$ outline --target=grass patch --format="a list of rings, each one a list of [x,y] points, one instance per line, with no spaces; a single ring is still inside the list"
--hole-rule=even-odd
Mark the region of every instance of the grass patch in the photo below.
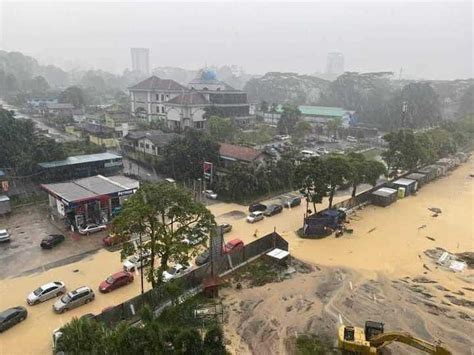
[[[244,283],[249,287],[255,287],[262,286],[266,284],[280,281],[279,272],[276,266],[265,261],[261,259],[258,259],[242,268],[240,271],[235,274],[233,280],[236,282]]]
[[[308,335],[299,335],[295,340],[295,355],[312,355],[335,354],[339,354],[340,352],[333,349],[330,339],[326,339],[325,337],[320,337],[316,335],[312,334]]]

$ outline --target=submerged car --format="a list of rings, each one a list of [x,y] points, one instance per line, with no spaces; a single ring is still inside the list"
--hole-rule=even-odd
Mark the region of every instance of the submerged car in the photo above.
[[[10,241],[10,235],[6,229],[0,229],[0,242],[5,242]]]
[[[256,222],[264,219],[264,215],[263,212],[259,211],[257,211],[250,213],[247,217],[247,219],[246,219],[248,223],[254,223]]]
[[[163,272],[163,282],[167,282],[175,278],[177,278],[189,272],[189,270],[190,272],[192,267],[188,264],[183,265],[179,264],[174,265],[174,266]]]
[[[241,240],[237,238],[227,242],[223,247],[223,251],[222,249],[223,254],[228,254],[241,249],[244,247],[244,242]]]
[[[46,249],[51,249],[57,245],[63,242],[65,239],[64,235],[56,234],[52,234],[42,239],[42,240],[40,244],[41,248]]]
[[[79,229],[79,233],[85,235],[87,235],[105,230],[107,228],[106,225],[92,224],[88,224],[84,227],[80,227]]]
[[[195,262],[197,266],[201,266],[209,262],[210,260],[210,251],[208,250],[206,250],[196,257]]]
[[[216,193],[212,190],[207,190],[203,191],[203,192],[206,198],[211,199],[215,199],[213,200],[217,199],[217,193]]]
[[[286,200],[285,200],[283,204],[285,208],[288,208],[297,206],[301,204],[301,197],[293,197]]]
[[[64,282],[58,281],[54,281],[41,286],[27,296],[27,303],[30,305],[34,305],[59,296],[64,294],[66,292],[66,288]]]
[[[265,211],[267,207],[266,205],[256,202],[257,203],[252,203],[249,207],[249,212],[261,211]]]
[[[83,286],[73,291],[68,293],[55,302],[53,306],[54,312],[59,313],[63,313],[68,310],[75,308],[88,303],[95,299],[95,295],[92,289],[86,286]]]
[[[129,284],[133,282],[134,278],[132,274],[128,272],[120,271],[108,277],[107,279],[100,283],[99,287],[99,291],[103,293],[111,292],[112,291],[118,288]]]
[[[281,205],[277,204],[271,204],[273,205],[269,205],[267,209],[263,214],[266,216],[272,216],[274,215],[282,212],[283,208]]]
[[[132,272],[139,269],[143,266],[150,264],[151,260],[151,256],[149,252],[144,252],[144,253],[133,255],[123,262],[123,267],[124,271],[128,272]]]
[[[227,233],[231,231],[232,229],[232,225],[227,223],[225,223],[220,225],[222,232],[223,233]]]
[[[22,321],[26,319],[28,313],[25,307],[18,306],[17,307],[13,307],[0,312],[0,333],[12,327]]]

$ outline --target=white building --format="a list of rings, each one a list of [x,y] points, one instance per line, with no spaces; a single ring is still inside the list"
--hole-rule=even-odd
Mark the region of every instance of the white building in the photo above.
[[[131,111],[134,116],[141,118],[145,118],[151,121],[153,119],[166,119],[166,112],[164,103],[187,91],[185,87],[172,80],[166,79],[161,79],[155,76],[152,76],[129,88],[131,104]]]

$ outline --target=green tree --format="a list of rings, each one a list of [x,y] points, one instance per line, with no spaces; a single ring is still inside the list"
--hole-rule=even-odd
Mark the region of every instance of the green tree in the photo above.
[[[233,120],[230,118],[224,118],[217,116],[211,116],[207,121],[207,125],[209,132],[211,136],[215,141],[224,142],[228,142],[232,140],[236,134],[237,130]]]
[[[326,124],[328,135],[329,136],[332,134],[336,136],[337,138],[339,130],[342,126],[342,118],[340,117],[336,117],[334,118],[329,120]]]
[[[347,157],[343,156],[330,155],[330,156],[323,160],[326,167],[327,175],[327,181],[329,188],[329,208],[332,208],[332,205],[335,192],[337,188],[343,186],[346,182],[350,180],[351,176],[353,175],[351,166]]]
[[[68,103],[72,104],[75,108],[80,108],[84,107],[86,103],[85,100],[84,94],[81,88],[76,86],[73,86],[69,87],[60,94],[59,98],[59,102],[64,103]]]
[[[180,331],[174,341],[174,349],[176,354],[197,355],[204,354],[202,349],[203,345],[202,337],[199,332],[195,329],[184,329]]]
[[[105,354],[106,352],[104,339],[106,336],[106,329],[99,323],[97,321],[86,318],[73,318],[71,321],[61,328],[62,335],[59,339],[57,346],[57,351],[63,351],[68,353],[66,354],[82,354],[86,353]]]
[[[205,335],[203,345],[204,353],[207,355],[222,355],[227,354],[224,343],[224,334],[221,327],[219,325],[215,324],[208,329]]]
[[[151,264],[145,275],[154,288],[162,282],[162,274],[168,267],[168,262],[188,263],[189,259],[199,251],[196,247],[183,242],[184,239],[193,236],[197,239],[199,245],[205,245],[209,234],[215,224],[214,217],[206,207],[199,202],[195,202],[187,191],[166,182],[144,184],[136,193],[125,202],[123,209],[113,223],[114,232],[120,235],[144,234],[151,239],[140,246],[138,252],[142,253],[147,252],[151,255]],[[126,242],[123,247],[121,255],[123,259],[136,252],[132,242]],[[155,256],[160,258],[160,267],[155,267]]]
[[[277,126],[278,130],[280,134],[293,134],[297,124],[301,116],[301,113],[297,107],[289,105],[285,105]]]
[[[45,94],[50,88],[49,84],[43,76],[35,76],[29,83],[29,88],[32,93],[39,94]]]
[[[420,141],[411,130],[401,130],[389,133],[382,138],[388,143],[388,149],[382,153],[382,158],[386,163],[389,170],[396,170],[400,169],[405,170],[411,170],[417,167],[422,163],[427,161],[429,151],[422,145]]]
[[[268,112],[269,109],[269,105],[267,101],[263,100],[262,100],[260,104],[260,108],[259,106],[261,112],[264,113]]]
[[[295,130],[294,128],[293,137],[291,137],[297,141],[302,141],[307,135],[311,133],[312,129],[312,127],[310,123],[305,121],[299,121],[296,125]]]
[[[328,189],[327,181],[328,179],[327,175],[328,173],[326,165],[321,158],[315,157],[301,162],[296,168],[295,175],[295,179],[301,193],[306,198],[307,204],[306,209],[308,212],[308,204],[312,202],[314,213],[317,213],[316,204],[321,203],[324,197],[326,196]]]
[[[351,166],[351,175],[349,180],[351,184],[352,188],[352,197],[356,197],[356,190],[358,185],[366,181],[365,180],[366,168],[367,168],[365,156],[360,153],[351,152],[347,154],[348,161]]]
[[[369,160],[364,163],[366,164],[365,165],[364,182],[374,186],[376,185],[378,179],[383,175],[387,175],[387,170],[385,166],[382,162],[374,160]]]
[[[206,160],[215,164],[218,162],[219,150],[219,144],[214,141],[208,134],[200,131],[190,129],[185,132],[184,136],[177,137],[164,148],[164,155],[163,166],[168,173],[175,179],[182,180],[203,178],[203,164]]]

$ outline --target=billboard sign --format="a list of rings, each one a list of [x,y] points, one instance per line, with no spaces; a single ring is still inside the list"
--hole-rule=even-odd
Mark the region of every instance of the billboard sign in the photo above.
[[[213,163],[209,162],[204,162],[203,165],[203,172],[204,178],[210,182],[212,182],[213,172]]]

